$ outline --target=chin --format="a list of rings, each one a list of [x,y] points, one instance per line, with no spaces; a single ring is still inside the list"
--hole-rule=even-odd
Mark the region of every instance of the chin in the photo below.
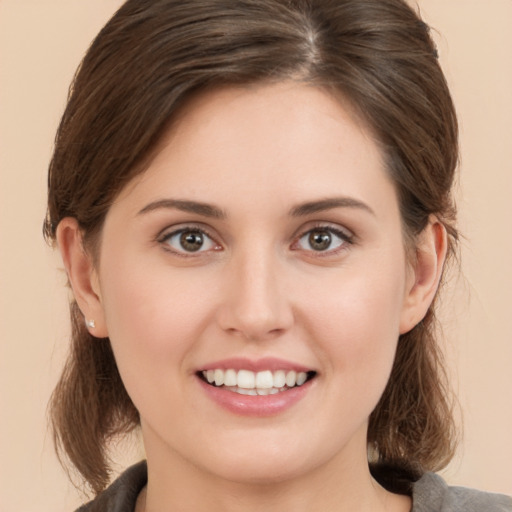
[[[213,475],[224,480],[242,484],[269,485],[295,479],[312,471],[323,462],[318,454],[318,450],[308,454],[304,452],[304,444],[300,443],[302,449],[291,442],[271,441],[267,438],[255,436],[251,436],[250,442],[240,443],[233,443],[229,448],[218,446],[210,456],[202,459],[204,469]]]

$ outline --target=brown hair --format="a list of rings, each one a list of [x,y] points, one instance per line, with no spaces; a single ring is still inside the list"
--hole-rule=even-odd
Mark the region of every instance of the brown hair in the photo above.
[[[178,109],[192,95],[211,87],[288,79],[300,80],[337,92],[351,104],[376,135],[397,188],[405,234],[411,239],[422,231],[432,213],[447,227],[451,254],[457,239],[451,191],[458,155],[456,113],[427,27],[404,0],[128,0],[97,36],[83,60],[70,90],[69,100],[57,133],[54,155],[50,164],[48,211],[44,229],[47,239],[54,240],[58,222],[68,215],[77,219],[88,248],[97,241],[106,213],[119,191],[144,168]],[[453,455],[453,423],[439,347],[436,342],[434,304],[420,324],[400,338],[391,377],[379,403],[370,418],[368,440],[376,455],[373,471],[386,481],[392,466],[406,471],[406,480],[415,479],[422,471],[442,468]],[[57,450],[65,453],[97,494],[109,480],[108,444],[112,438],[137,426],[140,418],[121,381],[108,339],[91,339],[76,303],[71,303],[72,343],[69,359],[52,398],[51,413]]]

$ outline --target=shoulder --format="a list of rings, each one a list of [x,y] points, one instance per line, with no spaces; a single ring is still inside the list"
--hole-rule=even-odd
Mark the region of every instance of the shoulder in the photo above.
[[[138,495],[147,483],[147,466],[145,461],[130,467],[109,486],[105,491],[100,494],[92,501],[79,508],[76,512],[133,512],[134,510]]]
[[[448,486],[440,476],[433,473],[425,473],[413,486],[413,505],[412,512],[512,512],[512,498],[504,495],[488,493],[464,487]]]

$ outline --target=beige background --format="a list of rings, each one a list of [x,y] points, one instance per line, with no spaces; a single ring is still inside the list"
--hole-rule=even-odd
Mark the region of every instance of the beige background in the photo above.
[[[46,404],[58,373],[67,344],[66,294],[58,256],[45,246],[40,232],[45,209],[46,169],[55,132],[74,70],[93,36],[121,2],[117,0],[0,0],[0,212],[0,337],[0,512],[71,511],[81,500],[56,462],[45,421]],[[512,494],[512,321],[512,199],[512,30],[512,0],[419,0],[425,20],[435,27],[441,60],[452,88],[460,117],[462,134],[462,174],[459,194],[460,224],[466,238],[462,245],[463,277],[454,278],[445,303],[445,335],[454,384],[461,399],[465,424],[465,438],[458,455],[445,474],[449,482]]]

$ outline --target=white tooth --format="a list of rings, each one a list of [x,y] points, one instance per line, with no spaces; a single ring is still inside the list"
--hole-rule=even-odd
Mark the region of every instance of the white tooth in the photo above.
[[[281,390],[278,389],[274,387],[275,388],[273,388],[269,390],[269,394],[276,394],[280,392]]]
[[[215,369],[214,374],[215,385],[218,386],[220,386],[224,384],[224,371],[221,369]]]
[[[286,384],[288,387],[292,387],[295,386],[296,382],[297,374],[295,371],[291,370],[286,375]]]
[[[237,387],[235,391],[235,392],[243,395],[247,395],[249,394],[249,390],[238,387]]]
[[[257,393],[256,389],[250,389],[246,391],[248,395],[256,396],[257,394]]]
[[[271,390],[272,389],[257,388],[256,390],[258,395],[262,395],[264,396],[270,394]]]
[[[274,372],[273,377],[273,387],[278,388],[284,387],[286,383],[286,375],[285,371],[281,370]]]
[[[255,385],[255,376],[254,372],[246,370],[239,370],[237,376],[237,383],[238,387],[248,389],[254,389]]]
[[[234,369],[229,369],[225,372],[224,377],[224,385],[227,386],[236,386],[237,384],[237,375]]]
[[[213,383],[215,379],[215,371],[212,369],[208,370],[207,370],[206,374],[206,378],[209,383]]]
[[[299,372],[297,375],[297,385],[300,386],[306,382],[307,378],[307,373],[305,372]]]
[[[269,389],[273,387],[273,377],[272,372],[267,370],[268,371],[262,371],[257,373],[256,376],[256,387],[262,389]]]

